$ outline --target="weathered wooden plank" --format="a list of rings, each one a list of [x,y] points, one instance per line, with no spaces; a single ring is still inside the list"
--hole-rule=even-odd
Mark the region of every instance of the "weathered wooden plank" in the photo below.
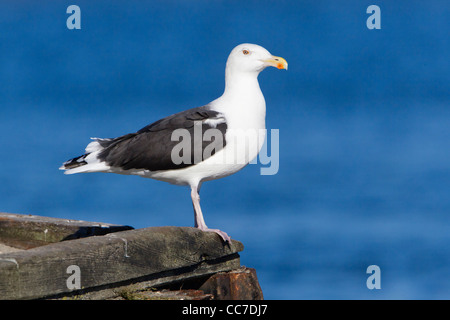
[[[0,244],[0,254],[12,252],[20,251],[23,249],[20,249],[8,246],[1,243]]]
[[[136,230],[122,231],[102,236],[95,236],[74,240],[70,240],[39,247],[20,252],[9,253],[0,255],[0,299],[27,299],[47,297],[72,292],[67,283],[75,274],[68,273],[68,266],[78,266],[80,273],[81,289],[98,288],[108,286],[123,285],[124,282],[150,279],[154,282],[166,280],[170,282],[184,273],[192,277],[219,271],[221,263],[229,270],[239,267],[239,252],[243,250],[243,245],[236,241],[225,245],[217,234],[204,232],[195,228],[183,227],[152,227]]]
[[[62,241],[81,238],[96,235],[103,235],[114,232],[134,229],[132,227],[105,223],[92,222],[45,217],[33,215],[29,215],[6,213],[0,213],[0,242],[9,246],[22,249],[27,249]]]
[[[182,288],[186,287],[192,289],[190,285],[185,285],[193,280],[196,284],[198,281],[205,282],[197,279],[204,279],[213,276],[217,273],[230,271],[240,268],[240,256],[236,253],[222,259],[216,260],[206,260],[194,266],[161,272],[153,275],[146,276],[119,284],[113,284],[95,288],[95,290],[84,290],[46,298],[53,299],[63,299],[72,298],[78,300],[102,300],[115,299],[125,293],[133,294],[151,291],[156,288],[171,286],[178,288]]]
[[[140,291],[136,292],[126,291],[119,291],[118,296],[113,299],[118,300],[210,300],[213,298],[213,294],[205,294],[203,291],[199,290],[190,289],[186,290],[178,290],[174,291],[165,289],[160,291]]]

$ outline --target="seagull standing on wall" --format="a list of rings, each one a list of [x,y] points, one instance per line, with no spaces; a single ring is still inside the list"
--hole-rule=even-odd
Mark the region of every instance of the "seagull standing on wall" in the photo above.
[[[208,228],[204,220],[200,205],[199,191],[203,182],[228,176],[240,170],[257,156],[264,142],[265,124],[266,104],[257,79],[260,72],[269,66],[287,70],[288,64],[283,58],[271,55],[265,48],[254,44],[240,44],[232,50],[227,61],[225,73],[225,89],[223,95],[204,106],[191,109],[174,114],[153,123],[134,133],[127,134],[116,138],[93,138],[94,141],[87,145],[85,154],[67,161],[59,168],[67,174],[90,172],[107,172],[123,174],[131,174],[168,182],[173,184],[191,186],[191,196],[195,214],[195,226],[203,231],[215,232],[225,241],[230,241],[230,237],[221,230]],[[182,134],[188,134],[190,148],[174,152],[180,145],[179,139]],[[208,130],[213,133],[206,138]],[[183,159],[189,161],[179,161],[180,154]],[[249,143],[237,143],[244,140]],[[256,133],[258,139],[254,139]]]

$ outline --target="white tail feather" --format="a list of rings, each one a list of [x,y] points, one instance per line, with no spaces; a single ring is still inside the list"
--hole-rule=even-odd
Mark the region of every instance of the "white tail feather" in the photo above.
[[[81,160],[87,162],[87,164],[70,169],[66,169],[64,165],[59,168],[61,170],[66,170],[63,174],[73,174],[87,172],[98,172],[107,171],[111,168],[107,164],[99,160],[97,156],[104,148],[100,145],[99,141],[110,140],[112,139],[90,138],[95,141],[88,144],[85,149],[87,156],[83,157]]]

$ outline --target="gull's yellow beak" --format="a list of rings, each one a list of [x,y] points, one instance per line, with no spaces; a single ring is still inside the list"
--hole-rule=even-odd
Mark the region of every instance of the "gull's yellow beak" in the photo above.
[[[287,61],[283,58],[282,57],[272,56],[271,58],[264,60],[265,65],[267,66],[271,66],[275,67],[279,69],[288,69],[288,65]]]

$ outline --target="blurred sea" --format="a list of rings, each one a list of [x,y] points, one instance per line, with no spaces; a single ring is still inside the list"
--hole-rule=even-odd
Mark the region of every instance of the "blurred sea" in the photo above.
[[[223,94],[225,60],[233,47],[242,42],[257,43],[289,61],[289,71],[266,70],[258,77],[267,102],[267,129],[280,129],[280,168],[276,175],[260,176],[261,164],[251,165],[233,176],[204,184],[202,188],[202,206],[208,226],[222,229],[246,245],[241,257],[242,264],[256,269],[266,299],[450,299],[450,106],[449,25],[450,3],[446,1],[245,1],[79,1],[75,3],[81,8],[81,30],[66,29],[68,1],[1,1],[0,9],[0,211],[131,225],[136,228],[166,225],[193,226],[193,213],[188,189],[138,177],[96,173],[65,176],[57,169],[62,162],[83,152],[90,137],[113,137],[135,131],[167,115],[189,108],[203,105]],[[375,3],[381,7],[381,30],[368,30],[366,7]],[[368,290],[366,267],[377,264],[381,270],[381,290]]]

